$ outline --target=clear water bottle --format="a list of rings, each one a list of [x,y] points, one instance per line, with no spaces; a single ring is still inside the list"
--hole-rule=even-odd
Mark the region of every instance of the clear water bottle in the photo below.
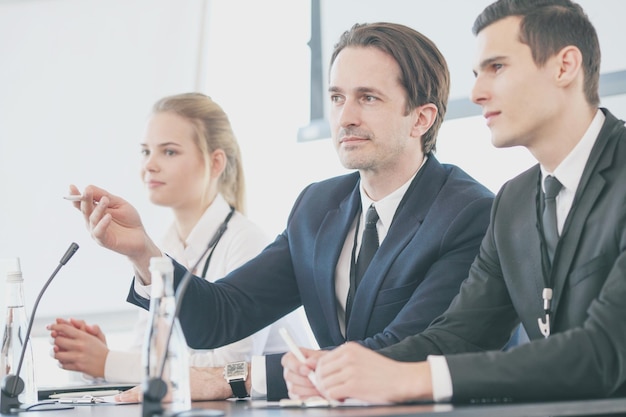
[[[35,379],[32,345],[29,339],[24,339],[27,332],[29,319],[24,304],[24,282],[18,260],[17,258],[15,267],[9,270],[6,275],[5,297],[6,301],[6,312],[0,361],[0,377],[4,378],[8,374],[16,375],[18,370],[20,358],[25,344],[27,344],[23,360],[18,375],[24,382],[24,389],[17,399],[23,404],[32,404],[38,401],[37,389]]]
[[[183,411],[191,409],[191,401],[189,375],[189,350],[178,319],[172,320],[176,309],[176,304],[173,286],[173,264],[169,257],[151,258],[150,267],[152,282],[150,306],[150,319],[144,344],[143,363],[145,371],[144,387],[156,378],[162,378],[167,387],[167,394],[165,398],[169,410],[173,412]],[[165,354],[167,355],[165,362],[162,361]],[[169,328],[173,325],[173,329]]]

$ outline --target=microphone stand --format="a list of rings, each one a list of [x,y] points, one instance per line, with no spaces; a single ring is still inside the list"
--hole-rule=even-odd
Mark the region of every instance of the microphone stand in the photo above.
[[[168,353],[168,348],[172,335],[175,321],[179,313],[182,303],[182,299],[192,276],[192,271],[198,267],[201,261],[213,247],[217,244],[227,227],[227,223],[225,221],[216,232],[207,246],[192,268],[187,270],[183,276],[175,293],[175,310],[171,320],[165,345],[166,347],[156,376],[150,378],[143,386],[142,417],[162,416],[164,411],[162,405],[162,401],[167,393],[167,385],[163,379]],[[215,414],[215,410],[211,410],[213,416],[222,415],[224,413]]]
[[[58,265],[41,290],[35,302],[24,339],[25,340],[15,374],[9,374],[4,377],[0,389],[0,414],[11,414],[15,412],[19,412],[20,406],[22,405],[18,398],[24,389],[25,385],[23,379],[19,376],[24,359],[30,335],[34,320],[36,310],[43,294],[53,279],[57,274],[61,267],[65,265],[78,249],[79,245],[73,242],[63,256]]]

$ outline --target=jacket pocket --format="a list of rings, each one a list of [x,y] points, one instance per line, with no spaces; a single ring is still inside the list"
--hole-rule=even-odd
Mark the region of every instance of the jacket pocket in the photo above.
[[[586,279],[593,276],[600,276],[604,279],[608,273],[611,266],[604,255],[599,255],[573,270],[570,275],[568,281],[569,287],[575,286]]]

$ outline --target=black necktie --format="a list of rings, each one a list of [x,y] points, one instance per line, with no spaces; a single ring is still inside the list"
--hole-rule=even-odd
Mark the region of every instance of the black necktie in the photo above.
[[[360,250],[356,262],[351,266],[350,279],[350,286],[346,304],[346,310],[345,319],[347,327],[354,297],[357,288],[379,245],[378,235],[376,225],[379,217],[374,206],[370,205],[366,214],[365,225],[363,232]]]
[[[544,180],[544,206],[542,222],[543,222],[543,231],[549,258],[551,264],[553,259],[555,249],[559,238],[557,225],[556,210],[556,203],[555,199],[562,187],[562,185],[554,176],[547,176]]]
[[[379,218],[378,214],[374,206],[370,205],[366,214],[366,216],[361,245],[355,268],[355,285],[358,286],[373,257],[379,246],[378,234],[377,232],[376,225]]]

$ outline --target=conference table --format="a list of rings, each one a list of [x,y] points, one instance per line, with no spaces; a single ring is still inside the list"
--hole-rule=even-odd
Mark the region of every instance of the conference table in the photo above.
[[[447,417],[496,417],[524,416],[529,417],[538,416],[626,416],[626,398],[616,398],[614,399],[602,399],[531,403],[483,404],[452,405],[448,404],[408,404],[388,406],[368,406],[317,408],[287,408],[261,402],[246,400],[239,400],[192,402],[192,411],[176,414],[177,417],[205,417],[222,415],[226,417],[327,417],[332,416],[355,417],[377,417],[424,416]],[[77,405],[73,409],[21,412],[17,416],[42,417],[142,417],[142,404],[126,404],[120,405],[108,404],[100,405]],[[171,415],[166,409],[164,416]]]

